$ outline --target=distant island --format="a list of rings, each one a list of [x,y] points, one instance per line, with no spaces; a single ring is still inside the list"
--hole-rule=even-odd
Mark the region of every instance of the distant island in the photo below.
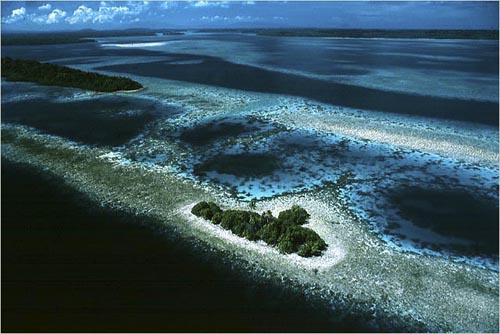
[[[94,39],[75,37],[71,36],[59,35],[56,34],[51,36],[45,34],[41,35],[29,34],[16,34],[15,36],[9,34],[7,38],[3,37],[1,42],[2,46],[32,45],[40,45],[63,44],[88,43],[93,43],[98,42]]]
[[[103,75],[97,73],[87,72],[63,66],[29,60],[14,59],[6,57],[1,57],[1,76],[6,78],[7,81],[14,81],[31,82],[43,85],[67,87],[77,88],[99,92],[111,92],[136,90],[142,88],[141,84],[128,78]]]
[[[2,33],[1,45],[5,46],[26,45],[38,45],[61,44],[86,43],[93,43],[98,42],[93,38],[114,37],[147,36],[164,35],[178,35],[182,34],[182,31],[174,30],[166,30],[162,29],[158,30],[149,29],[131,28],[133,29],[115,30],[101,30],[85,29],[77,31],[45,32],[22,32]]]
[[[499,40],[499,30],[437,30],[407,29],[403,30],[381,29],[325,29],[303,28],[268,28],[266,29],[220,29],[216,30],[204,29],[198,31],[203,32],[228,32],[253,33],[262,36],[285,37],[326,37],[349,38],[409,38],[438,39],[474,39]]]
[[[220,225],[224,228],[230,230],[235,234],[250,240],[262,240],[275,247],[282,253],[296,253],[300,256],[304,257],[319,256],[327,248],[327,244],[317,233],[310,229],[302,227],[303,224],[307,223],[310,216],[306,210],[296,205],[290,209],[280,212],[276,219],[269,210],[260,215],[256,212],[240,210],[223,210],[213,202],[200,202],[193,207],[191,213],[197,216],[209,220],[214,224]]]

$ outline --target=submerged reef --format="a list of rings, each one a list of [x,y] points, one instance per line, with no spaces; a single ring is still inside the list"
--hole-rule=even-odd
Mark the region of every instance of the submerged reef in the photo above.
[[[44,85],[79,88],[99,92],[110,92],[130,90],[136,90],[142,88],[142,84],[125,77],[117,77],[82,71],[63,66],[37,62],[38,61],[15,59],[6,57],[2,57],[1,63],[2,73],[1,75],[9,81],[13,81],[32,82]]]
[[[306,223],[310,216],[308,212],[299,206],[295,205],[290,209],[280,212],[276,219],[269,210],[260,215],[256,212],[240,210],[223,210],[213,202],[208,202],[202,201],[195,205],[190,212],[197,216],[209,220],[215,224],[219,224],[226,229],[230,230],[237,235],[252,240],[263,240],[268,244],[274,246],[282,253],[296,253],[300,256],[304,257],[319,256],[327,248],[327,244],[317,233],[310,229],[300,226]]]

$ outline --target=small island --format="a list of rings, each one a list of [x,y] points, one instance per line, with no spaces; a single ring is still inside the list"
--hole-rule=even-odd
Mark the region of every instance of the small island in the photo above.
[[[327,248],[327,244],[317,233],[310,229],[300,226],[308,222],[310,216],[308,212],[299,206],[295,205],[290,209],[280,212],[277,218],[269,211],[260,214],[251,211],[237,210],[223,210],[213,202],[207,202],[203,201],[198,203],[192,208],[191,213],[199,217],[209,220],[214,224],[220,225],[224,228],[230,230],[237,235],[253,241],[262,240],[268,244],[274,246],[282,253],[296,253],[300,256],[304,257],[319,256]]]
[[[142,84],[125,77],[116,77],[78,70],[63,66],[29,60],[14,59],[6,57],[2,57],[1,62],[1,76],[6,78],[7,81],[14,81],[31,82],[43,85],[67,87],[77,88],[99,92],[111,92],[136,90],[142,88]]]

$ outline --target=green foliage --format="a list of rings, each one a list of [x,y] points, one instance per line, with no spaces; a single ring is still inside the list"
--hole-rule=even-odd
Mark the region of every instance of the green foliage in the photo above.
[[[221,212],[216,212],[212,217],[211,221],[212,223],[217,225],[221,223],[223,216]]]
[[[257,209],[256,208],[256,204],[257,202],[255,198],[253,199],[249,202],[249,208],[253,210]]]
[[[32,82],[44,85],[53,86],[72,87],[101,92],[111,92],[123,90],[134,90],[142,88],[142,85],[128,78],[122,77],[115,77],[77,70],[68,67],[28,60],[12,59],[7,57],[2,57],[1,64],[1,75],[9,81],[17,81]]]
[[[224,228],[230,230],[237,235],[252,240],[263,240],[268,244],[274,246],[282,253],[296,253],[302,257],[319,256],[327,246],[317,233],[310,229],[299,226],[307,222],[310,216],[305,209],[298,206],[294,206],[288,210],[282,211],[279,215],[278,219],[274,217],[270,211],[265,212],[260,215],[254,212],[241,210],[221,210],[215,203],[209,202],[200,202],[193,207],[192,213],[200,217],[210,220],[215,224],[219,224]]]
[[[282,223],[275,220],[274,221],[268,224],[264,225],[264,226],[260,231],[260,238],[267,243],[271,245],[276,245],[281,234],[286,230],[286,226]]]
[[[70,37],[56,36],[47,36],[39,37],[41,36],[34,37],[36,36],[16,35],[18,36],[7,35],[7,38],[1,41],[2,46],[17,45],[40,45],[63,44],[88,43],[93,43],[97,42],[96,40],[87,38]]]
[[[199,217],[201,217],[205,219],[210,220],[215,216],[213,215],[219,214],[219,216],[222,212],[222,211],[215,203],[211,202],[206,202],[204,201],[197,204],[192,208],[191,213]],[[217,216],[216,219],[218,219]]]
[[[227,210],[223,212],[222,217],[221,226],[225,228],[230,230],[237,235],[244,237],[250,240],[258,240],[258,231],[260,230],[262,223],[260,215],[254,212],[245,211],[241,210]]]
[[[283,233],[280,236],[278,240],[277,247],[281,252],[288,253],[297,252],[301,256],[305,256],[320,255],[322,250],[326,249],[326,244],[317,234],[317,233],[310,229],[295,225],[292,225],[287,227]]]
[[[263,224],[269,224],[275,221],[276,221],[276,219],[272,214],[270,210],[267,211],[262,213],[261,217]]]
[[[157,33],[161,33],[165,35],[179,35],[183,33],[180,31],[174,30],[131,28],[132,29],[114,30],[98,30],[86,29],[77,31],[73,31],[27,32],[18,32],[2,33],[2,37],[1,42],[2,46],[7,45],[36,45],[59,44],[84,43],[97,41],[91,38],[102,37],[119,37],[142,36],[153,36]]]
[[[310,216],[308,212],[304,209],[299,206],[295,205],[293,205],[291,209],[286,210],[279,213],[278,217],[278,221],[283,222],[288,224],[301,225],[306,224]]]

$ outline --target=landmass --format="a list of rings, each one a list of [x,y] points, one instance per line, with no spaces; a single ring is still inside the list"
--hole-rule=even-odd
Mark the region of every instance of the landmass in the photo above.
[[[141,29],[109,30],[103,30],[83,29],[85,30],[58,32],[18,32],[2,33],[2,37],[1,42],[2,46],[17,45],[37,45],[60,44],[87,43],[98,42],[93,38],[104,37],[119,37],[142,36],[169,35],[179,35],[183,32],[175,30],[163,30]]]
[[[109,92],[137,90],[142,88],[142,84],[125,77],[121,77],[109,76],[91,72],[87,72],[63,66],[29,60],[14,59],[6,57],[2,57],[1,61],[2,77],[5,77],[7,81],[14,81],[31,82],[43,85],[78,88],[88,90],[100,92]]]
[[[9,36],[6,38],[2,38],[2,46],[30,45],[39,45],[62,44],[87,43],[93,43],[97,41],[95,39],[74,37],[68,36],[52,36],[29,34],[27,35],[21,34],[13,36]]]
[[[295,205],[290,209],[280,212],[276,219],[269,210],[260,215],[256,212],[241,210],[223,210],[213,202],[209,202],[201,201],[193,207],[191,212],[195,215],[206,219],[217,225],[220,224],[223,228],[231,230],[235,234],[253,241],[262,240],[275,247],[282,253],[296,253],[300,256],[304,257],[319,256],[327,247],[326,243],[317,233],[310,229],[300,226],[307,223],[310,216],[308,212],[299,206]]]
[[[231,32],[250,33],[254,33],[262,36],[285,37],[326,37],[349,38],[409,38],[432,39],[475,39],[496,40],[500,39],[498,30],[410,30],[361,29],[315,29],[293,28],[281,29],[283,28],[273,28],[271,29],[239,29],[231,30]],[[219,32],[230,32],[229,30],[224,30],[220,29]],[[213,30],[200,30],[204,32],[215,31]]]

